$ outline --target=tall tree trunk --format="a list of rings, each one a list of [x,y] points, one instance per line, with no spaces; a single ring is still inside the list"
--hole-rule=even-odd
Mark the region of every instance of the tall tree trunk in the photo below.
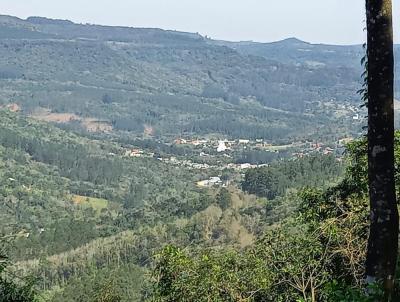
[[[392,0],[366,0],[368,38],[367,43],[368,71],[368,163],[370,206],[371,215],[370,220],[370,232],[367,251],[366,272],[368,282],[383,282],[385,291],[389,296],[393,290],[398,248],[399,219],[396,201],[394,177],[394,121],[393,98],[394,67],[392,17]]]

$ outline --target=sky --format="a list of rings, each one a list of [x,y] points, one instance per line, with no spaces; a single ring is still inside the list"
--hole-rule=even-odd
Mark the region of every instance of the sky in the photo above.
[[[0,14],[12,15],[22,18],[30,16],[38,16],[71,20],[78,23],[89,23],[94,24],[160,28],[192,32],[197,32],[215,39],[220,39],[234,41],[250,41],[267,42],[280,40],[291,37],[295,37],[313,43],[346,44],[356,44],[363,43],[365,39],[364,24],[364,0],[0,0]],[[395,43],[400,43],[400,0],[393,0],[394,8]]]

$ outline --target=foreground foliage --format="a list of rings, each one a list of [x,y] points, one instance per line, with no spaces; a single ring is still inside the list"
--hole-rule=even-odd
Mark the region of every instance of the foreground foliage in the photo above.
[[[158,255],[156,267],[153,272],[153,282],[155,290],[154,301],[375,301],[381,299],[381,293],[372,286],[367,296],[363,280],[364,274],[365,253],[368,233],[368,209],[365,140],[359,140],[349,145],[347,151],[348,166],[344,179],[334,186],[327,189],[306,188],[297,194],[296,200],[297,208],[290,217],[269,229],[251,246],[242,250],[223,251],[218,249],[190,251],[167,245]],[[400,161],[400,134],[396,132],[396,152],[397,168]],[[396,170],[396,180],[400,177],[399,169]]]
[[[37,301],[35,297],[35,292],[33,288],[34,283],[33,279],[16,280],[13,276],[8,274],[6,270],[9,263],[8,258],[4,255],[2,250],[0,254],[0,302],[33,302]]]

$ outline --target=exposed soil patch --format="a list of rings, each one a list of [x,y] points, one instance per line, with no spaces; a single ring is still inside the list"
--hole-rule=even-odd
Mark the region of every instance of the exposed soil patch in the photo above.
[[[80,121],[81,119],[80,117],[74,114],[68,113],[54,113],[47,109],[37,109],[32,113],[31,117],[42,121],[58,123],[68,123],[74,121]]]
[[[69,113],[55,113],[50,111],[52,110],[41,108],[37,108],[31,115],[31,117],[41,121],[57,123],[62,123],[79,122],[87,131],[92,132],[110,132],[113,130],[112,125],[108,121],[104,121],[93,118],[83,118],[75,114]]]
[[[150,136],[154,135],[154,128],[152,126],[148,125],[144,125],[144,134]]]
[[[7,105],[1,106],[0,107],[1,108],[6,108],[11,111],[14,112],[18,112],[22,109],[21,108],[18,104],[14,103],[12,103]]]

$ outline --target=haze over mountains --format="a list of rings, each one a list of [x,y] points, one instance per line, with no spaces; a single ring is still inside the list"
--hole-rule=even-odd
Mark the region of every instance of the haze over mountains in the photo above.
[[[313,130],[338,122],[331,119],[332,113],[325,113],[323,103],[333,100],[338,104],[359,104],[359,97],[356,92],[360,88],[361,60],[363,53],[361,46],[345,46],[313,45],[293,38],[273,43],[237,42],[215,41],[197,34],[156,29],[115,27],[83,24],[75,24],[70,21],[33,17],[24,20],[9,16],[0,16],[0,103],[17,103],[25,113],[32,114],[43,109],[100,120],[117,130],[141,134],[150,126],[154,135],[201,134],[218,134],[231,137],[240,136],[262,137],[268,139],[299,136],[299,131],[313,134]]]

